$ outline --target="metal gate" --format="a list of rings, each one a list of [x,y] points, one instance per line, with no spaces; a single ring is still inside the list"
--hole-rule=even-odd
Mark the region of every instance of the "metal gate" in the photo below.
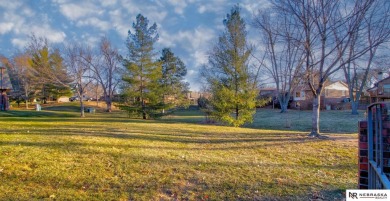
[[[369,106],[367,115],[368,139],[368,189],[390,189],[390,180],[389,182],[390,174],[390,110],[390,102],[383,103],[375,103]]]

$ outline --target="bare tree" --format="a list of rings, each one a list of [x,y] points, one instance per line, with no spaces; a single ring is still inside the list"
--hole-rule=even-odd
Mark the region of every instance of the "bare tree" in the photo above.
[[[312,131],[308,136],[315,137],[319,137],[320,97],[326,81],[330,76],[339,70],[346,63],[358,58],[370,49],[364,48],[353,54],[349,59],[342,62],[343,55],[348,54],[348,48],[354,35],[358,30],[369,10],[372,7],[374,0],[360,1],[320,0],[274,0],[274,6],[284,15],[291,16],[291,22],[299,29],[303,31],[304,35],[303,39],[296,38],[302,47],[305,55],[305,60],[304,64],[305,72],[305,78],[313,95]]]
[[[69,74],[73,80],[73,86],[79,98],[80,106],[80,113],[81,117],[85,117],[84,111],[84,107],[83,98],[85,96],[86,90],[93,80],[91,76],[90,77],[91,72],[89,63],[83,58],[89,58],[86,56],[88,51],[80,45],[73,43],[66,48],[66,58],[68,69]]]
[[[22,93],[23,94],[22,96],[25,101],[25,106],[27,110],[28,108],[28,101],[31,95],[36,93],[37,87],[36,85],[37,81],[37,77],[34,70],[29,63],[30,58],[28,54],[24,53],[20,53],[20,54],[15,55],[12,60],[13,60],[12,69],[13,72],[16,77],[16,80],[18,88]]]
[[[294,24],[290,22],[291,18],[285,15],[273,16],[271,18],[271,12],[267,11],[259,11],[258,15],[254,19],[254,25],[258,30],[262,39],[263,47],[265,47],[265,61],[262,61],[262,65],[265,67],[275,83],[278,94],[278,98],[281,108],[281,113],[287,112],[288,105],[291,95],[300,82],[304,58],[304,55],[302,50],[297,42],[296,38],[301,39],[303,35],[302,30],[298,29]]]
[[[90,85],[89,85],[87,90],[90,96],[90,97],[94,97],[95,100],[96,98],[96,106],[99,107],[99,100],[100,98],[103,94],[103,90],[99,82],[97,80],[95,75],[94,80]]]
[[[91,65],[95,78],[101,86],[103,90],[103,94],[105,102],[107,106],[107,112],[112,112],[112,103],[115,91],[121,80],[121,74],[120,76],[121,68],[121,58],[119,54],[117,48],[113,47],[110,41],[107,37],[102,37],[99,48],[99,53],[90,61],[88,61]],[[93,58],[91,54],[89,58]]]
[[[352,108],[352,114],[358,114],[359,102],[361,96],[366,85],[367,80],[370,76],[369,74],[376,60],[381,59],[377,55],[387,51],[380,50],[390,39],[390,2],[386,1],[376,1],[373,6],[372,5],[364,19],[360,25],[358,30],[352,35],[351,42],[349,45],[349,52],[343,56],[341,63],[348,60],[343,66],[343,70],[346,81],[347,81]],[[362,50],[366,49],[368,48],[367,52],[359,58],[354,61],[352,57],[353,57]]]

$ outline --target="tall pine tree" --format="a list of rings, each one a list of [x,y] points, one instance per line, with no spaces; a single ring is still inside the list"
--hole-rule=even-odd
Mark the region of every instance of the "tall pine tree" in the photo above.
[[[50,97],[57,98],[62,95],[67,95],[71,94],[70,87],[71,80],[67,73],[66,68],[64,61],[60,53],[59,49],[54,49],[53,51],[49,51],[49,45],[45,42],[34,48],[36,49],[30,48],[31,59],[30,57],[29,61],[29,65],[32,67],[34,74],[37,78],[37,84],[42,85],[41,96],[45,103]]]
[[[136,21],[133,25],[134,33],[129,30],[126,44],[128,49],[128,57],[125,61],[125,66],[127,70],[127,74],[122,78],[126,82],[128,87],[126,95],[132,102],[126,104],[126,107],[121,107],[123,108],[141,115],[143,119],[145,119],[153,114],[161,103],[161,98],[158,81],[161,76],[161,67],[160,63],[154,60],[156,53],[154,49],[154,43],[158,40],[157,27],[155,23],[149,27],[149,20],[140,14],[136,16]]]
[[[250,72],[248,61],[251,51],[246,39],[247,35],[245,22],[240,15],[240,10],[239,6],[235,6],[223,21],[225,30],[219,38],[217,43],[212,50],[209,56],[209,64],[205,66],[202,73],[205,77],[210,89],[212,96],[211,102],[213,109],[213,114],[217,119],[234,126],[240,126],[247,122],[251,122],[255,111],[257,91]]]
[[[184,106],[189,104],[185,94],[189,91],[187,82],[184,82],[184,77],[187,73],[186,67],[182,60],[179,57],[175,56],[173,52],[168,48],[164,48],[162,51],[162,55],[159,60],[162,66],[162,76],[160,80],[161,88],[165,104],[167,108],[179,106]]]

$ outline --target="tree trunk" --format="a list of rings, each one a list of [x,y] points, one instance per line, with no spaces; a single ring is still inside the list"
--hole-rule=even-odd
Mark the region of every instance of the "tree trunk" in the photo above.
[[[80,102],[80,106],[81,110],[80,108],[81,116],[81,117],[85,117],[84,108],[83,99],[82,101],[82,97],[81,95]]]
[[[312,130],[310,134],[309,133],[309,137],[318,137],[320,136],[319,132],[319,128],[320,110],[320,97],[319,95],[315,95],[313,98],[313,103],[312,120]]]
[[[278,98],[280,104],[281,110],[280,114],[281,113],[287,113],[289,100],[290,96],[288,95],[287,95],[280,94]]]
[[[25,100],[25,106],[27,110],[28,108],[28,99]]]
[[[107,105],[107,112],[112,112],[112,102],[110,98],[108,98],[109,100],[108,99],[106,103]]]
[[[358,115],[359,113],[358,114],[359,101],[351,101],[352,113],[352,115]]]
[[[99,107],[99,103],[98,90],[98,86],[99,86],[97,81],[96,85],[95,90],[96,88],[95,93],[96,99],[97,107]]]
[[[145,107],[145,103],[143,99],[142,101],[142,111],[143,119],[146,119],[146,114]]]
[[[104,98],[106,105],[106,112],[112,112],[112,100],[110,96],[106,94],[108,94],[106,91],[104,94],[105,100]]]
[[[281,112],[279,113],[287,113],[288,106],[288,102],[282,102],[284,103],[280,102],[281,108]]]

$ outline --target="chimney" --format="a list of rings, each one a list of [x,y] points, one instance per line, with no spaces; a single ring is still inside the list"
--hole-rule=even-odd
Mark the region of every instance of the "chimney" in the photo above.
[[[381,72],[378,72],[378,81],[381,81],[383,78],[383,72],[379,71]]]

